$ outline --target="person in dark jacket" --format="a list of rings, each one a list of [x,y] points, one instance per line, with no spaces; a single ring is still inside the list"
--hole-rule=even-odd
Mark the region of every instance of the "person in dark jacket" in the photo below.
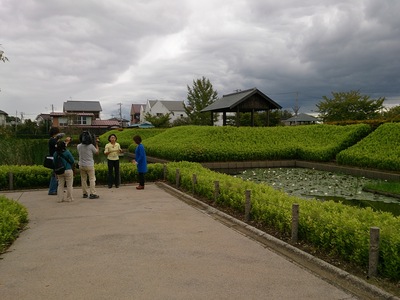
[[[65,173],[57,175],[58,183],[57,193],[58,197],[58,202],[73,202],[73,180],[74,176],[73,175],[73,171],[74,159],[70,151],[66,149],[66,143],[63,141],[58,141],[56,145],[56,150],[53,156],[55,164],[55,166],[60,159],[65,168]],[[64,199],[64,186],[65,184],[67,189],[66,194],[66,199]]]
[[[135,160],[133,160],[133,163],[137,165],[139,184],[136,188],[136,189],[140,190],[144,189],[145,183],[145,174],[147,171],[147,161],[145,149],[142,143],[141,144],[142,141],[141,136],[137,135],[133,137],[134,142],[138,145],[137,146],[135,150]]]
[[[49,132],[50,138],[48,142],[49,154],[50,158],[51,156],[52,158],[56,150],[56,147],[57,143],[64,135],[65,134],[61,133],[58,127],[52,127]],[[53,170],[51,175],[49,187],[48,195],[57,195],[57,185],[58,187],[57,181],[57,177],[54,171],[55,170]],[[65,140],[66,146],[70,142],[71,138],[66,136]]]

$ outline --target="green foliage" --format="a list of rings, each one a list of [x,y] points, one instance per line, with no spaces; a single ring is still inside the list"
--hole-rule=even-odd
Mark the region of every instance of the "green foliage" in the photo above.
[[[300,208],[299,231],[299,238],[312,244],[316,247],[336,256],[365,268],[368,266],[369,248],[369,232],[371,227],[379,227],[381,231],[381,238],[379,264],[378,269],[381,276],[396,280],[400,280],[400,218],[396,217],[389,213],[374,212],[371,208],[363,209],[344,205],[330,201],[307,200],[287,195],[286,193],[274,189],[270,186],[247,181],[227,175],[218,173],[202,168],[200,164],[184,162],[167,163],[167,171],[166,178],[171,184],[176,184],[176,170],[179,169],[180,177],[180,188],[189,192],[195,191],[196,195],[206,198],[212,202],[214,198],[214,181],[219,181],[220,194],[216,202],[220,205],[232,208],[239,213],[243,213],[246,189],[251,191],[251,217],[255,222],[273,227],[285,234],[289,235],[291,228],[291,210],[293,204],[299,204]],[[193,174],[196,174],[197,184],[193,186]]]
[[[169,113],[158,115],[151,115],[150,113],[146,113],[144,117],[144,119],[148,122],[149,122],[154,126],[158,128],[165,128],[170,127],[170,122],[171,116],[170,118],[171,113]]]
[[[358,143],[340,152],[336,158],[339,164],[359,167],[374,168],[383,170],[396,171],[400,170],[400,123],[385,123],[377,128],[376,130],[363,139]]]
[[[44,156],[48,154],[48,141],[46,140],[19,139],[11,138],[7,138],[5,139],[0,139],[0,165],[31,165],[32,163],[41,164],[43,163]]]
[[[384,97],[377,99],[370,99],[370,96],[365,95],[361,95],[359,91],[351,91],[349,92],[332,92],[333,98],[329,98],[326,96],[322,96],[323,100],[316,105],[318,109],[319,116],[324,122],[328,122],[350,120],[365,120],[378,118],[380,116],[380,112],[383,108]]]
[[[151,156],[176,161],[184,160],[195,162],[230,161],[259,160],[298,159],[317,161],[328,161],[333,159],[338,152],[355,143],[370,132],[369,126],[362,124],[348,126],[317,125],[309,126],[277,127],[239,127],[183,126],[169,129],[153,138],[146,139],[143,143],[146,148],[146,153]]]
[[[4,196],[0,195],[0,253],[4,252],[4,251],[17,237],[20,231],[25,225],[28,221],[28,213],[26,208],[19,203],[13,200],[8,199]]]
[[[192,125],[210,125],[211,116],[210,112],[203,113],[200,111],[213,103],[218,99],[218,93],[214,90],[212,85],[209,79],[207,79],[203,76],[201,79],[193,80],[193,86],[191,87],[187,86],[188,91],[187,96],[187,103],[184,104],[184,109]],[[214,113],[214,122],[216,122],[218,117]]]
[[[6,165],[0,165],[0,190],[5,190],[9,189],[10,172],[12,174],[13,180],[13,189],[26,189],[47,188],[49,184],[52,171],[42,166],[28,166]],[[126,163],[120,162],[121,182],[123,184],[128,184],[136,182],[138,175],[136,166],[131,163]],[[96,180],[96,184],[107,184],[107,180],[108,168],[106,163],[95,164]],[[162,177],[163,172],[163,168],[161,164],[149,164],[146,179],[149,181],[157,180]],[[79,186],[81,182],[79,171],[74,175],[74,186]]]
[[[128,149],[133,143],[134,145],[133,138],[136,135],[140,135],[142,138],[142,140],[152,137],[164,132],[167,129],[153,128],[144,129],[134,128],[129,128],[125,129],[119,129],[111,130],[99,136],[101,146],[103,147],[109,142],[107,137],[111,134],[115,134],[117,137],[117,141],[120,145],[122,149]]]

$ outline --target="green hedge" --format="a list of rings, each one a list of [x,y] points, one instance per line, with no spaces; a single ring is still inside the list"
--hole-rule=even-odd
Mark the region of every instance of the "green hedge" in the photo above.
[[[345,126],[321,125],[285,127],[221,127],[199,126],[182,126],[169,129],[164,132],[143,141],[147,154],[159,158],[175,161],[210,162],[223,161],[267,160],[294,159],[318,161],[331,161],[338,152],[356,143],[370,132],[370,126],[363,124]]]
[[[2,253],[17,237],[19,233],[23,228],[28,221],[28,216],[27,209],[19,203],[13,200],[8,199],[4,196],[0,195],[0,253]]]
[[[26,166],[4,165],[0,167],[0,190],[9,190],[9,183],[10,173],[13,173],[13,189],[28,189],[45,188],[49,186],[50,179],[52,171],[42,166]],[[137,166],[131,163],[120,163],[121,183],[124,184],[136,182],[138,179]],[[108,168],[106,163],[95,164],[96,178],[96,184],[105,185],[107,184],[107,180]],[[157,180],[163,176],[163,166],[160,164],[149,164],[146,179],[150,181],[154,181]],[[79,172],[74,177],[74,186],[79,186],[81,183]]]
[[[356,144],[338,153],[336,160],[339,164],[362,167],[393,171],[400,171],[400,123],[385,123],[377,128],[376,130]]]

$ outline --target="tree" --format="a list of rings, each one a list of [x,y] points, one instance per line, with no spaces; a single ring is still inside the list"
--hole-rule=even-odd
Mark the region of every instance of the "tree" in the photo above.
[[[170,127],[170,113],[163,114],[158,116],[151,115],[150,113],[146,113],[144,117],[144,119],[148,122],[150,122],[153,126],[158,127]]]
[[[210,125],[211,116],[211,112],[201,112],[201,110],[213,103],[218,99],[218,93],[214,90],[212,85],[209,80],[203,76],[201,79],[193,80],[193,87],[186,86],[188,90],[187,99],[187,104],[184,103],[184,108],[187,115],[190,120],[191,124],[196,125]],[[213,117],[215,123],[218,121],[218,117],[215,113]]]
[[[0,61],[6,62],[7,60],[8,62],[8,59],[5,55],[3,50],[0,50]],[[0,45],[1,47],[1,43]]]
[[[332,92],[333,98],[329,98],[325,96],[321,97],[325,100],[320,101],[317,105],[319,116],[324,122],[355,120],[366,120],[375,119],[380,116],[380,112],[383,108],[384,97],[377,99],[370,99],[370,96],[366,95],[361,95],[359,91],[352,91],[348,92]]]
[[[395,121],[399,121],[400,119],[400,105],[399,105],[392,107],[386,110],[382,113],[382,117],[387,120]]]

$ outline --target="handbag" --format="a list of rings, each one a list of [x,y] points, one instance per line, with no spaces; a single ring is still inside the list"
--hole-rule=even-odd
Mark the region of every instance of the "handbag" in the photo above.
[[[54,160],[52,156],[46,155],[44,159],[43,166],[50,169],[54,169]]]

